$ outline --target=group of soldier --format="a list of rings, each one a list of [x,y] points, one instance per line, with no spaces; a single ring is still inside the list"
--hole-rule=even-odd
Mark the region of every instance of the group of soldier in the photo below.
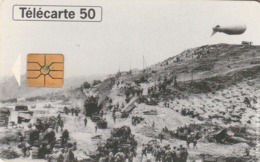
[[[165,83],[159,83],[158,85],[152,86],[148,88],[147,93],[148,95],[152,97],[157,98],[158,96],[159,95],[165,92],[166,90],[166,88],[167,84]]]
[[[72,107],[74,108],[69,109],[69,108],[65,106],[64,109],[65,114],[68,115],[70,111],[71,113],[71,114],[73,117],[75,113],[75,116],[78,116],[80,111],[79,109]]]
[[[194,149],[197,148],[197,139],[196,139],[194,134],[191,134],[187,136],[187,141],[186,139],[187,145],[187,147],[191,147],[189,146],[191,142],[192,144],[193,142],[193,147]]]
[[[101,157],[99,158],[99,162],[126,162],[128,159],[128,162],[133,162],[133,160],[136,155],[134,152],[135,151],[130,150],[126,152],[119,148],[117,152],[114,154],[112,150],[110,149],[108,154],[102,153],[100,155]]]
[[[133,134],[131,134],[131,130],[129,126],[124,126],[122,127],[113,129],[111,133],[111,137],[107,139],[105,144],[103,145],[99,145],[97,151],[98,151],[97,160],[97,161],[102,162],[126,162],[128,159],[128,162],[132,162],[134,158],[136,155],[137,142],[135,139]]]
[[[164,129],[164,132],[168,132],[175,138],[182,139],[180,140],[185,140],[188,148],[189,148],[191,143],[193,143],[193,148],[197,148],[198,139],[201,138],[201,132],[199,132],[203,130],[198,130],[195,132],[190,129],[190,126],[186,126],[186,125],[183,127],[179,127],[174,131],[172,131]]]
[[[127,104],[130,100],[132,98],[130,96],[134,97],[134,96],[138,95],[136,96],[140,96],[143,95],[143,88],[137,87],[131,87],[133,86],[127,87],[126,86],[124,87],[125,91],[126,99],[125,100]]]
[[[138,96],[143,94],[143,88],[140,87],[140,85],[126,85],[125,87],[124,85],[125,94],[128,98],[131,94],[133,96],[137,95]]]
[[[170,106],[169,102],[164,102],[164,107],[166,108],[170,108]]]
[[[149,144],[149,143],[147,144],[143,144],[142,151],[142,160],[145,156],[146,158],[148,154],[152,154],[155,160],[155,162],[186,162],[188,157],[188,152],[186,148],[181,145],[178,147],[173,146],[171,149],[170,145],[165,145],[167,146],[162,147],[159,145]]]
[[[33,124],[28,124],[28,130],[26,131],[24,137],[21,132],[20,135],[20,139],[21,143],[18,144],[18,148],[20,148],[22,152],[24,157],[26,157],[30,155],[30,150],[33,150],[34,148],[38,148],[37,154],[37,158],[50,160],[52,158],[53,150],[56,148],[62,148],[63,152],[61,154],[58,159],[60,159],[57,161],[64,162],[71,162],[72,157],[72,155],[74,159],[74,155],[72,151],[76,149],[76,142],[72,143],[69,140],[69,133],[67,129],[63,130],[63,120],[59,114],[57,117],[50,117],[43,121],[42,120],[38,120],[37,124],[31,125]],[[60,127],[62,133],[61,134],[60,138],[56,139],[56,134],[58,132],[59,128]],[[56,133],[55,132],[56,129]]]
[[[156,92],[157,86],[152,86],[148,88],[148,92],[147,90],[148,95],[151,95]]]

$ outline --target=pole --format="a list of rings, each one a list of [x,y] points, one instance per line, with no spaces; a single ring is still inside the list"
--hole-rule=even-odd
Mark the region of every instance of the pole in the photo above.
[[[193,90],[192,91],[193,87],[192,88],[193,85],[193,61],[194,63],[193,57],[193,53],[195,52],[192,52],[192,64],[191,77],[191,94]]]

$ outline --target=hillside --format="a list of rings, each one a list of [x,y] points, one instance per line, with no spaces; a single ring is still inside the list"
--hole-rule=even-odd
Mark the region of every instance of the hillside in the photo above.
[[[213,133],[215,128],[222,130],[228,128],[231,143],[227,144],[214,144],[208,141],[200,142],[199,149],[188,149],[190,154],[194,158],[200,154],[207,154],[226,157],[231,156],[242,156],[246,147],[251,149],[251,155],[257,155],[258,152],[256,148],[258,144],[257,135],[260,135],[258,130],[260,101],[259,83],[260,63],[260,46],[255,46],[245,47],[241,45],[217,44],[190,49],[183,52],[156,65],[149,67],[143,71],[135,72],[131,74],[128,72],[123,72],[115,77],[115,85],[106,93],[113,101],[114,106],[116,104],[129,106],[126,102],[126,92],[125,87],[129,87],[129,82],[133,89],[139,88],[143,89],[143,94],[146,101],[137,102],[127,118],[120,119],[120,122],[116,126],[131,125],[131,118],[136,116],[141,117],[145,120],[139,125],[131,127],[141,143],[145,143],[154,138],[158,138],[159,133],[166,127],[170,130],[174,132],[179,128],[196,123],[201,126],[207,123],[204,129],[211,129],[209,132]],[[186,144],[180,140],[173,138],[169,138],[166,132],[167,139],[165,143],[177,145],[181,144],[185,146]],[[165,85],[164,90],[155,90],[154,94],[149,94],[149,87],[162,87]],[[143,113],[151,110],[156,111],[158,115],[146,115]],[[106,81],[101,83],[102,87],[109,86],[110,82]],[[239,133],[235,130],[247,128],[245,133]],[[242,144],[238,149],[236,145],[232,146],[231,144]],[[184,109],[188,114],[184,115],[181,113]],[[208,132],[203,138],[210,138]],[[103,109],[108,110],[109,103]],[[151,104],[150,100],[154,100],[155,104]],[[152,128],[153,122],[155,123],[155,128]],[[247,97],[249,104],[245,101]],[[176,76],[176,84],[174,79]]]
[[[154,66],[149,70],[153,70],[161,76],[165,75],[167,76],[172,75],[176,75],[177,79],[180,84],[180,89],[184,89],[187,90],[188,88],[194,92],[192,93],[206,92],[218,90],[232,85],[240,82],[244,80],[257,78],[259,74],[260,54],[260,46],[255,46],[245,47],[241,45],[216,44],[216,45],[204,46],[188,50],[172,58],[170,58],[155,66]],[[180,61],[176,62],[178,57]],[[190,83],[193,81],[193,84]]]

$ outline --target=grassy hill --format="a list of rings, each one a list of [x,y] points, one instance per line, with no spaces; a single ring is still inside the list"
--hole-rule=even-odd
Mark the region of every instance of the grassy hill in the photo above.
[[[217,44],[215,45],[209,45],[191,49],[185,51],[180,54],[173,57],[169,58],[162,62],[146,69],[144,74],[142,72],[124,77],[125,80],[133,80],[143,75],[147,75],[151,78],[154,79],[162,78],[166,77],[177,76],[178,85],[177,89],[184,92],[198,93],[202,93],[216,91],[230,86],[245,80],[251,79],[258,78],[260,71],[260,46],[255,46],[245,47],[241,45],[221,44]]]

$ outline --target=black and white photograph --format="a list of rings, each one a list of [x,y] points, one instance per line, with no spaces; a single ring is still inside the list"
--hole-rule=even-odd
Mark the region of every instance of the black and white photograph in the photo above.
[[[251,1],[199,0],[195,1],[167,0],[115,0],[109,1],[77,0],[48,0],[44,1],[22,0],[2,0],[0,12],[0,36],[1,40],[0,53],[0,162],[258,162],[260,158],[259,144],[260,132],[260,55],[260,1]]]

